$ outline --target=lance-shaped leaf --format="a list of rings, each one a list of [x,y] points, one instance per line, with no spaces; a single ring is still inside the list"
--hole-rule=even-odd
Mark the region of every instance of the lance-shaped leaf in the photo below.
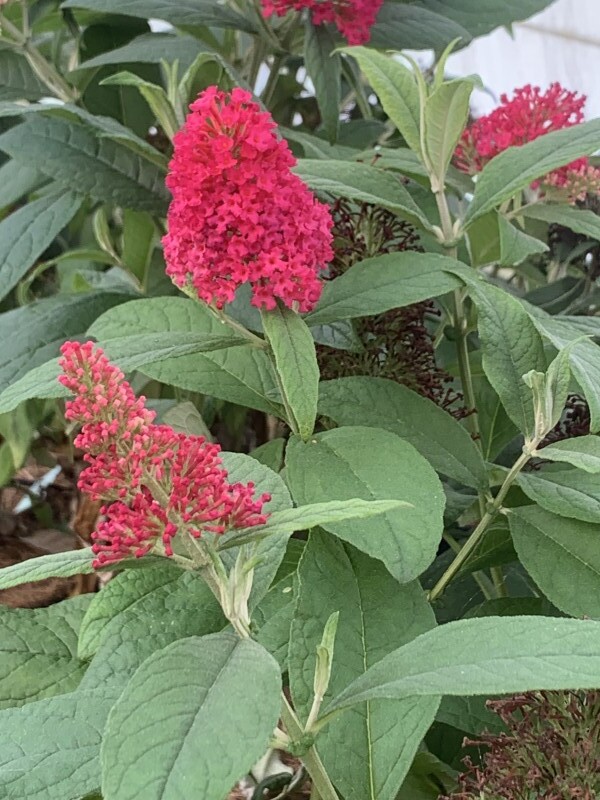
[[[434,695],[482,695],[507,694],[536,690],[589,689],[600,686],[600,622],[557,618],[518,617],[491,617],[451,622],[426,633],[382,659],[335,698],[326,713],[372,699]]]

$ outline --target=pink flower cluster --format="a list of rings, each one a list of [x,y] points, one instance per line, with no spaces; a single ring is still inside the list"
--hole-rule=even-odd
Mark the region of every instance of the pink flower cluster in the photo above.
[[[168,233],[163,240],[167,272],[177,285],[194,287],[200,299],[219,308],[233,300],[236,289],[248,281],[252,287],[252,301],[255,306],[273,309],[278,299],[302,312],[312,310],[323,288],[319,276],[332,257],[332,220],[328,207],[316,200],[308,188],[290,169],[296,162],[285,141],[277,138],[273,119],[252,101],[250,93],[237,88],[227,94],[209,86],[195,101],[184,126],[174,137],[174,153],[167,182],[173,198],[168,215]]]
[[[76,396],[66,404],[66,419],[83,424],[74,444],[85,452],[84,458],[88,465],[81,473],[77,486],[93,498],[107,501],[101,512],[105,516],[93,535],[94,566],[99,567],[131,556],[140,557],[151,551],[160,542],[157,552],[173,556],[172,538],[179,533],[199,539],[204,531],[219,534],[233,528],[244,528],[266,523],[267,515],[263,513],[263,505],[271,499],[267,493],[254,500],[254,484],[230,484],[219,457],[220,447],[200,437],[177,434],[169,426],[153,424],[154,413],[144,407],[144,397],[137,398],[121,373],[93,343],[66,342],[62,348],[60,382]]]
[[[383,4],[383,0],[262,0],[263,14],[270,17],[274,13],[281,17],[292,10],[299,11],[306,8],[312,13],[312,20],[315,25],[326,23],[334,24],[350,45],[361,45],[369,41],[371,28],[375,23],[378,12]]]
[[[558,83],[552,83],[545,93],[540,88],[528,85],[515,90],[512,98],[502,94],[500,106],[490,113],[476,120],[464,132],[455,153],[455,163],[458,168],[470,174],[476,174],[491,160],[509,147],[523,145],[551,132],[581,124],[586,97],[565,89]],[[580,158],[569,164],[556,170],[534,185],[559,189],[567,199],[574,201],[596,187],[600,181],[600,172],[591,166],[588,158]]]

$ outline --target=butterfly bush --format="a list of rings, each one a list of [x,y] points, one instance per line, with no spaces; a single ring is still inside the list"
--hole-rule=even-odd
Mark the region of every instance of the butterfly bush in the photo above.
[[[334,24],[350,45],[361,45],[367,43],[371,36],[371,28],[375,23],[378,12],[383,4],[383,0],[262,0],[262,6],[265,16],[277,15],[282,16],[292,10],[299,11],[307,9],[311,12],[312,20],[315,25],[326,23]]]
[[[502,94],[500,106],[490,113],[474,121],[464,132],[455,153],[455,163],[462,170],[470,174],[476,174],[491,160],[509,147],[524,145],[550,132],[565,129],[582,123],[584,119],[585,96],[567,90],[558,83],[552,83],[545,93],[540,88],[528,85],[515,90],[512,98]],[[572,202],[585,198],[586,194],[600,192],[600,171],[592,166],[588,158],[583,157],[553,171],[535,184],[534,188],[541,187],[542,194],[558,194]]]
[[[322,286],[319,276],[332,256],[332,221],[328,207],[317,200],[303,182],[291,170],[296,162],[286,142],[277,137],[271,115],[263,112],[247,91],[236,88],[229,94],[210,86],[191,106],[191,113],[174,139],[174,153],[167,182],[173,197],[168,214],[168,232],[163,241],[168,274],[179,287],[191,286],[201,300],[218,308],[233,300],[236,290],[247,282],[252,286],[252,303],[259,308],[274,309],[278,298],[287,306],[304,312],[312,309],[320,297]]]
[[[66,418],[83,426],[74,443],[83,451],[87,466],[79,476],[78,487],[94,499],[106,501],[101,511],[103,520],[92,535],[95,568],[129,557],[140,557],[152,551],[169,556],[173,555],[172,539],[181,533],[198,540],[204,531],[220,535],[229,529],[250,527],[265,523],[268,515],[263,512],[263,505],[271,499],[269,493],[254,499],[255,484],[229,483],[219,455],[220,447],[200,437],[176,433],[170,426],[154,424],[155,413],[144,407],[144,397],[136,398],[122,372],[108,361],[102,350],[91,343],[66,342],[62,348],[60,382],[74,394],[75,398],[66,402]]]

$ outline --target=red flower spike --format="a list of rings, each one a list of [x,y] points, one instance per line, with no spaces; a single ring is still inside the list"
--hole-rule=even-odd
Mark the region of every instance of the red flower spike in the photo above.
[[[240,89],[225,93],[209,86],[195,101],[184,126],[174,137],[174,153],[167,182],[173,198],[168,215],[168,233],[163,240],[167,272],[178,286],[192,286],[201,300],[218,308],[232,301],[239,285],[251,283],[253,305],[273,309],[278,298],[286,305],[304,312],[311,310],[320,297],[322,286],[319,276],[332,256],[332,220],[328,207],[317,200],[302,181],[290,171],[296,162],[285,141],[277,138],[273,119],[252,101],[250,93]]]
[[[583,120],[583,113],[586,97],[566,90],[559,83],[553,83],[546,92],[542,93],[539,87],[526,86],[516,90],[512,99],[502,94],[500,106],[489,114],[480,118],[465,130],[455,152],[455,163],[458,168],[470,174],[476,174],[492,159],[509,147],[522,145],[532,141],[547,133],[580,124]],[[600,170],[591,166],[588,157],[583,157],[553,171],[532,186],[544,196],[553,199],[574,203],[579,200],[584,200],[587,194],[598,194],[600,190]]]
[[[292,10],[299,11],[307,8],[312,14],[312,20],[315,25],[326,23],[334,24],[350,45],[360,45],[368,42],[371,35],[370,29],[375,23],[378,12],[383,4],[383,0],[262,0],[263,14],[268,17],[274,14],[283,16]]]
[[[186,534],[198,539],[204,532],[219,534],[231,529],[264,524],[269,516],[263,512],[263,505],[271,499],[267,493],[254,500],[254,484],[230,484],[219,456],[220,448],[202,438],[175,433],[169,426],[153,424],[154,414],[144,407],[144,398],[137,398],[121,372],[108,361],[100,349],[90,343],[67,342],[62,348],[60,382],[77,395],[66,404],[66,418],[83,425],[74,443],[84,451],[88,466],[82,471],[78,483],[80,490],[108,503],[102,509],[104,519],[92,536],[96,568],[130,557],[140,557],[151,551],[161,541],[165,555],[173,555],[172,539],[177,535]]]

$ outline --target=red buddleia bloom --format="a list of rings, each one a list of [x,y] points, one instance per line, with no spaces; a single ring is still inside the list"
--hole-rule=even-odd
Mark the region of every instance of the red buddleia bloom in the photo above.
[[[81,473],[78,484],[81,490],[107,503],[102,510],[104,519],[92,536],[96,567],[115,562],[130,556],[141,557],[161,543],[158,552],[173,556],[172,538],[179,533],[199,539],[203,532],[220,534],[230,529],[251,527],[266,522],[263,505],[271,499],[267,493],[254,500],[254,484],[230,484],[219,456],[220,448],[202,438],[177,433],[167,426],[153,424],[154,414],[144,407],[144,397],[136,398],[122,372],[108,362],[101,349],[90,343],[66,342],[62,349],[60,382],[77,396],[66,404],[66,418],[83,425],[74,444],[83,450],[88,466]]]
[[[312,12],[312,20],[316,26],[323,23],[332,23],[346,39],[350,45],[359,45],[367,43],[370,38],[370,29],[375,23],[378,12],[383,4],[383,0],[262,0],[262,5],[265,16],[270,16],[274,13],[281,17],[292,10],[299,11],[303,9],[307,9]]]
[[[501,95],[501,105],[490,113],[478,119],[464,131],[455,155],[457,166],[466,172],[473,174],[480,171],[486,163],[509,147],[522,145],[532,141],[547,133],[580,124],[583,120],[583,110],[586,100],[586,96],[578,96],[576,92],[569,92],[558,83],[553,83],[546,92],[542,93],[540,88],[527,85],[514,91],[514,95],[510,100],[506,94]],[[576,168],[586,159],[579,159],[568,168]]]
[[[261,111],[248,92],[237,88],[227,94],[210,86],[190,107],[192,112],[174,139],[174,153],[167,182],[173,197],[168,216],[168,233],[163,240],[168,273],[178,286],[193,286],[200,299],[219,308],[233,300],[236,289],[242,284],[251,283],[253,305],[270,309],[275,307],[277,298],[301,311],[311,311],[323,290],[319,276],[331,258],[331,217],[328,207],[317,200],[302,181],[290,171],[296,162],[286,142],[276,136],[274,122],[268,113]]]

